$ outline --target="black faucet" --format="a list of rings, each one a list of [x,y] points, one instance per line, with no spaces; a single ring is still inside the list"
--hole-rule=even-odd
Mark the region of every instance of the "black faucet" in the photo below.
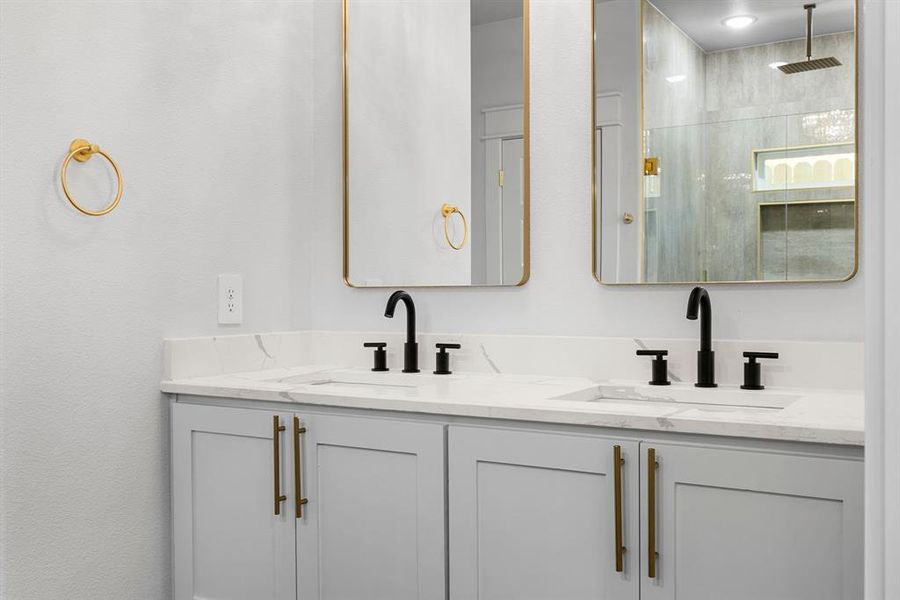
[[[710,299],[707,290],[698,286],[693,289],[688,300],[686,318],[690,320],[697,320],[699,311],[700,321],[700,348],[697,359],[697,378],[696,387],[707,388],[717,387],[715,380],[714,352],[712,348],[712,312]]]
[[[418,373],[418,346],[415,340],[415,305],[410,295],[406,291],[398,290],[389,297],[385,310],[384,316],[388,318],[393,318],[395,309],[398,302],[402,300],[406,307],[407,321],[407,339],[404,345],[404,367],[402,371],[406,373]]]

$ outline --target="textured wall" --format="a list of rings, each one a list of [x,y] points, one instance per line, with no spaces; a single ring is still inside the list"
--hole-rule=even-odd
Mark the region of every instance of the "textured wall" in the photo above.
[[[602,287],[591,276],[591,124],[590,3],[579,0],[533,0],[531,4],[532,174],[531,205],[532,279],[524,288],[414,290],[421,328],[429,331],[675,337],[695,334],[697,325],[683,318],[689,286],[641,287]],[[315,28],[315,204],[311,213],[312,308],[309,323],[320,329],[396,330],[403,325],[381,317],[389,290],[353,290],[341,285],[340,200],[340,4],[334,0],[317,0]],[[821,285],[717,286],[712,290],[716,336],[741,339],[862,340],[862,275],[847,283]]]
[[[158,391],[163,336],[284,329],[303,321],[302,292],[307,286],[298,229],[309,184],[310,141],[311,5],[300,2],[128,2],[122,1],[4,2],[0,35],[0,181],[0,261],[2,396],[0,415],[2,546],[0,596],[5,600],[86,599],[159,599],[169,597],[168,421],[165,401]],[[58,188],[58,168],[71,139],[81,135],[104,146],[122,167],[127,189],[118,209],[103,219],[83,217],[67,204]],[[215,322],[216,274],[242,272],[245,278],[245,326],[219,329]],[[72,185],[87,198],[110,194],[107,169],[98,158],[70,167]]]

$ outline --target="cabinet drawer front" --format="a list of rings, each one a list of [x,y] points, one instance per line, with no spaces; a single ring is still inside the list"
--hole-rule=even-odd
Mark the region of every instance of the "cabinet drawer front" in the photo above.
[[[472,427],[450,426],[448,435],[450,556],[450,596],[452,600],[493,599],[539,600],[636,599],[639,591],[637,578],[638,516],[636,512],[638,493],[637,443],[619,443],[605,438]],[[622,457],[622,486],[624,570],[616,573],[614,446],[619,445]]]
[[[307,430],[302,439],[303,487],[308,500],[298,524],[299,585],[301,598],[332,600],[442,600],[445,596],[445,508],[444,426],[436,424],[335,416],[313,415],[303,419]]]
[[[649,553],[642,550],[642,600],[676,600],[789,598],[793,600],[859,600],[862,596],[863,558],[863,523],[862,518],[863,462],[856,460],[689,446],[641,443],[644,456],[652,448],[656,453],[656,578],[648,578]],[[642,531],[648,533],[648,492],[645,484],[641,503]],[[641,460],[641,482],[648,482],[650,464]]]

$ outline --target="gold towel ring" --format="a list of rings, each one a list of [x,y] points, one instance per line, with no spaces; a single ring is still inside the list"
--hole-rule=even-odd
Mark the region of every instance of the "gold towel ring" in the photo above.
[[[60,175],[63,191],[67,199],[77,210],[86,215],[96,217],[105,215],[115,209],[121,198],[124,186],[122,177],[118,167],[114,160],[97,145],[80,138],[72,141],[67,155],[62,164]],[[80,205],[73,197],[69,191],[67,184],[66,175],[69,163],[73,158],[79,162],[86,162],[95,154],[100,154],[110,163],[115,173],[117,181],[117,190],[114,200],[106,207],[97,211],[88,210]]]
[[[465,216],[458,207],[447,204],[443,204],[441,210],[444,220],[444,232],[447,243],[455,250],[461,250],[464,246],[467,240],[468,234],[468,224]],[[464,227],[464,234],[462,242],[458,245],[454,244],[450,237],[448,226],[451,215],[455,213],[459,214],[462,220]]]

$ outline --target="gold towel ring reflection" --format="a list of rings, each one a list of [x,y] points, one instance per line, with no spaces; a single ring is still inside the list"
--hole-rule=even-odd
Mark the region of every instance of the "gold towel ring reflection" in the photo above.
[[[465,245],[468,235],[468,224],[465,216],[458,207],[447,204],[443,204],[441,210],[444,220],[444,232],[447,243],[455,250],[461,250]],[[454,244],[451,239],[448,226],[449,224],[450,218],[454,213],[459,214],[464,226],[464,235],[462,241],[459,245]]]
[[[96,217],[105,215],[115,209],[121,198],[124,186],[122,177],[118,167],[114,160],[97,145],[82,139],[74,139],[70,145],[68,153],[62,164],[60,175],[63,191],[67,199],[77,210],[86,215]],[[68,189],[66,176],[68,165],[73,158],[79,162],[86,162],[95,154],[100,154],[110,163],[115,173],[117,181],[117,191],[114,199],[109,205],[99,211],[92,211],[81,206],[73,197]]]

